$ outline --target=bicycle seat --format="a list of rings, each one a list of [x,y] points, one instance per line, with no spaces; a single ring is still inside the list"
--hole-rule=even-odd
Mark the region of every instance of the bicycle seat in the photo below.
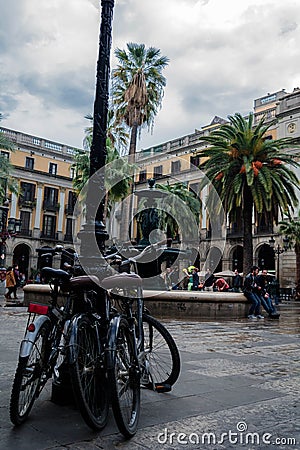
[[[106,289],[121,288],[132,288],[141,287],[142,285],[142,278],[138,275],[134,273],[121,273],[119,274],[113,275],[105,278],[101,281],[101,285]]]
[[[45,267],[41,269],[41,275],[48,279],[50,278],[54,278],[59,279],[64,282],[68,282],[71,277],[71,274],[61,269],[56,269],[49,267]]]
[[[71,278],[69,282],[71,289],[77,288],[82,289],[95,289],[99,287],[100,286],[98,277],[94,275],[81,275],[83,276],[79,276]]]

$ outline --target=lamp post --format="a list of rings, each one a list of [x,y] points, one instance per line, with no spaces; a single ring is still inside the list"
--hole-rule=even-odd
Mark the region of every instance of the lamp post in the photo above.
[[[0,205],[0,231],[1,247],[0,251],[1,265],[5,265],[6,253],[6,240],[17,235],[20,231],[21,227],[21,220],[14,218],[8,218],[9,205],[9,201],[7,199],[1,207]]]
[[[104,210],[105,196],[103,195],[99,205],[98,201],[105,189],[104,180],[104,172],[99,170],[105,166],[106,157],[107,153],[106,148],[106,136],[108,105],[110,67],[110,57],[114,0],[101,0],[101,20],[99,42],[99,49],[96,78],[96,88],[94,104],[93,121],[93,134],[90,155],[90,180],[88,188],[86,204],[86,223],[78,235],[81,240],[81,253],[86,259],[89,265],[94,266],[93,257],[95,257],[95,250],[94,241],[91,236],[95,236],[99,250],[103,253],[105,246],[105,240],[109,238],[103,222],[104,216]],[[99,175],[93,177],[98,171]]]
[[[277,256],[277,260],[276,277],[279,284],[280,286],[279,277],[279,256],[283,253],[287,251],[289,247],[289,241],[288,237],[284,237],[283,240],[283,246],[279,245],[281,244],[276,244],[276,242],[273,236],[269,239],[269,244],[272,249],[273,249],[274,255],[274,259],[276,255]]]

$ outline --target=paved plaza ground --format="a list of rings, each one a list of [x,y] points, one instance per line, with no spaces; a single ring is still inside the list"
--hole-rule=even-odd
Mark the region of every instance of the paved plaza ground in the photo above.
[[[17,359],[19,345],[23,334],[26,320],[25,308],[14,308],[0,307],[0,325],[1,329],[0,350],[0,450],[83,449],[87,450],[98,449],[208,449],[300,449],[300,349],[300,302],[280,305],[281,317],[279,321],[264,320],[250,321],[246,319],[219,321],[187,321],[163,320],[175,338],[181,353],[182,367],[180,378],[171,393],[161,394],[143,390],[142,395],[142,408],[139,429],[132,441],[124,441],[117,429],[112,416],[107,427],[100,433],[92,432],[85,424],[74,406],[57,406],[50,401],[51,385],[47,386],[41,397],[36,403],[28,420],[21,428],[14,428],[9,421],[8,409],[11,386]]]

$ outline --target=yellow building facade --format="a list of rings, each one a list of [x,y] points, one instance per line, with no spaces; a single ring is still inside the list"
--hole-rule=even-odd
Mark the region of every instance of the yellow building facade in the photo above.
[[[136,179],[136,190],[146,189],[148,178],[155,178],[158,183],[173,183],[177,181],[186,183],[191,189],[198,193],[199,184],[204,174],[194,168],[201,162],[197,154],[203,145],[200,140],[227,121],[215,115],[211,123],[190,134],[142,151],[137,154],[137,161],[139,169]],[[207,191],[203,190],[199,195],[203,203],[200,219],[198,248],[199,256],[197,263],[203,271],[209,267],[216,271],[237,269],[242,273],[242,257],[243,253],[242,230],[243,225],[238,217],[233,222],[228,216],[225,225],[220,226],[220,237],[225,235],[225,242],[222,238],[219,243],[215,231],[213,240],[211,225],[213,213],[206,210],[205,201]],[[268,123],[276,119],[276,123],[270,128],[266,137],[268,139],[275,139],[285,137],[298,137],[300,142],[300,89],[296,87],[292,93],[288,93],[283,90],[268,94],[255,100],[253,110],[256,124],[263,116]],[[269,244],[269,239],[275,235],[276,241],[282,245],[281,238],[273,227],[273,221],[261,215],[253,214],[253,232],[254,262],[261,267],[266,267],[275,273],[279,265],[279,276],[282,286],[295,287],[295,255],[291,250],[274,258],[274,253]],[[131,238],[135,238],[136,227]],[[278,263],[276,258],[280,258]]]
[[[76,196],[72,186],[72,179],[74,175],[74,169],[72,168],[74,149],[68,146],[41,138],[1,127],[0,131],[15,145],[15,151],[9,152],[5,150],[0,150],[9,160],[13,167],[12,176],[17,180],[19,188],[19,195],[7,192],[9,201],[8,220],[21,219],[21,231],[14,237],[9,238],[2,244],[1,257],[1,265],[7,266],[13,264],[18,264],[21,273],[25,273],[27,278],[37,271],[40,264],[37,249],[51,247],[59,242],[67,245],[72,244],[75,227],[74,207],[76,200]]]

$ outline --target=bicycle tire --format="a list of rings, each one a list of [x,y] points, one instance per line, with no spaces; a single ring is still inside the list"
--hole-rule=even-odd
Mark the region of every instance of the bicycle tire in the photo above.
[[[10,420],[15,425],[21,425],[27,418],[32,408],[34,403],[40,392],[40,388],[45,384],[46,379],[41,383],[43,372],[46,377],[45,364],[47,358],[48,340],[50,332],[50,326],[47,322],[42,324],[36,336],[29,356],[23,357],[19,357],[19,359],[14,378],[11,395],[10,404]]]
[[[176,344],[173,338],[167,329],[158,320],[151,316],[144,313],[143,316],[144,340],[144,355],[149,368],[150,378],[155,387],[159,385],[174,385],[178,378],[180,373],[180,355]]]
[[[72,324],[77,327],[73,343],[74,349],[76,355],[75,362],[69,365],[70,374],[74,395],[80,412],[84,420],[89,427],[95,430],[101,430],[106,426],[108,418],[109,406],[109,399],[105,376],[105,371],[101,362],[101,354],[99,354],[99,344],[95,330],[90,319],[86,316],[82,316]]]
[[[115,338],[115,344],[111,353],[111,360],[110,367],[108,371],[108,379],[111,390],[111,402],[115,420],[119,430],[126,438],[130,438],[136,433],[139,419],[140,409],[140,376],[135,354],[134,353],[134,346],[133,337],[126,319],[121,318]]]

